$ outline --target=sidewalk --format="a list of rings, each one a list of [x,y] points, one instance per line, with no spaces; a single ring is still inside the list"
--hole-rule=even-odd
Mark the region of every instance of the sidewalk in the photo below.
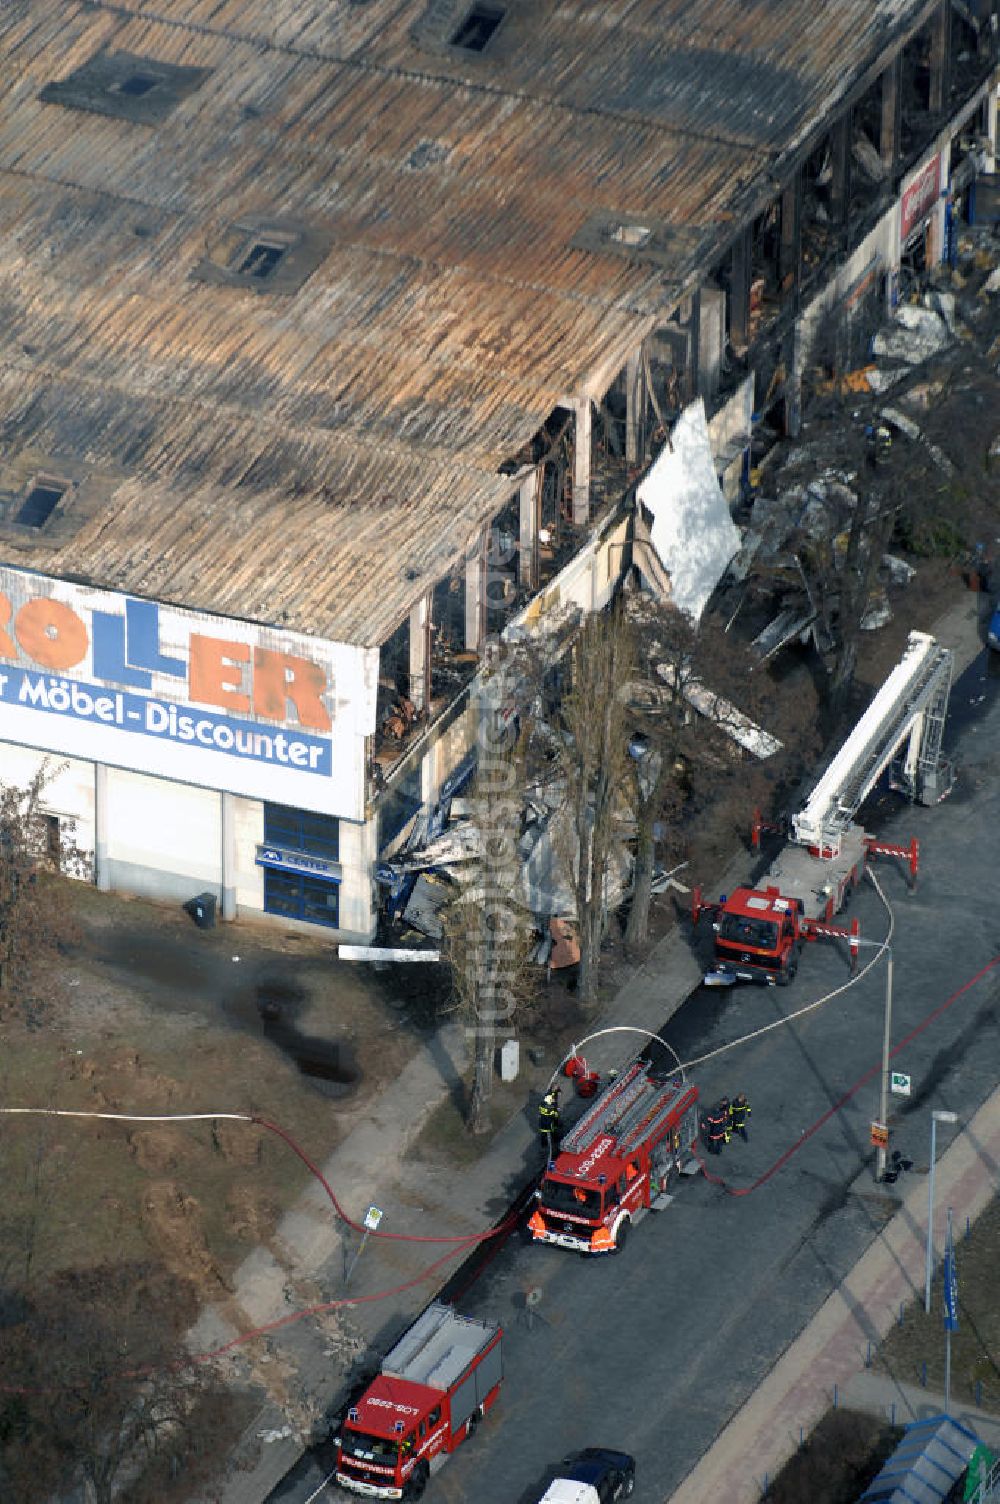
[[[433,1110],[469,1076],[470,1044],[461,1026],[451,1022],[417,1050],[407,1067],[321,1168],[349,1213],[360,1221],[371,1202],[382,1208],[385,1228],[422,1234],[467,1235],[490,1227],[539,1168],[533,1101],[512,1117],[473,1166],[451,1170],[419,1160],[402,1161]],[[461,1262],[466,1249],[432,1276],[392,1299],[359,1304],[285,1328],[271,1354],[251,1362],[254,1375],[273,1394],[244,1436],[223,1488],[221,1504],[261,1504],[301,1458],[311,1429],[339,1397],[353,1362],[387,1347]],[[312,1185],[281,1223],[271,1249],[258,1248],[237,1273],[227,1309],[206,1311],[190,1337],[192,1350],[203,1351],[226,1342],[241,1330],[280,1319],[294,1309],[345,1297],[344,1273],[358,1240],[337,1220],[321,1187]],[[588,1028],[592,1031],[620,1023],[655,1032],[679,1007],[702,976],[685,927],[675,925]],[[447,1245],[384,1242],[370,1246],[352,1274],[349,1295],[359,1297],[414,1279]],[[956,652],[956,678],[980,650],[977,595],[963,596],[933,629],[941,641]],[[750,877],[753,855],[741,850],[717,880],[722,892]],[[623,1034],[610,1045],[620,1060],[643,1042]]]
[[[706,1499],[725,1499],[728,1504],[758,1504],[765,1476],[773,1479],[798,1445],[800,1428],[808,1434],[834,1402],[834,1386],[847,1403],[863,1404],[866,1395],[877,1410],[898,1403],[897,1419],[903,1419],[904,1395],[911,1394],[925,1407],[930,1397],[918,1387],[900,1386],[863,1371],[867,1353],[891,1328],[901,1304],[923,1294],[927,1195],[925,1184],[915,1183],[901,1207],[836,1291],[831,1295],[669,1500],[669,1504],[703,1504]],[[937,1239],[943,1240],[949,1204],[960,1219],[976,1219],[1000,1189],[1000,1088],[986,1102],[939,1161],[936,1172]]]
[[[853,1377],[845,1387],[840,1401],[844,1406],[877,1414],[894,1424],[905,1424],[944,1413],[946,1400],[942,1393],[892,1379],[886,1375],[867,1370]],[[1000,1416],[953,1398],[949,1412],[955,1419],[971,1429],[996,1453],[1000,1453]]]
[[[471,1169],[452,1173],[418,1160],[407,1161],[404,1187],[400,1164],[433,1109],[469,1074],[469,1042],[461,1025],[449,1024],[412,1057],[410,1064],[321,1168],[344,1206],[359,1221],[372,1201],[382,1208],[388,1229],[463,1235],[489,1228],[539,1166],[533,1102],[510,1118]],[[280,1263],[273,1252],[260,1247],[236,1273],[232,1301],[249,1324],[262,1325],[287,1315],[291,1307],[343,1297],[343,1269],[358,1240],[336,1220],[323,1189],[313,1184],[279,1226]],[[283,1362],[255,1368],[259,1380],[277,1379],[283,1392],[309,1395],[313,1415],[332,1404],[342,1389],[348,1363],[366,1347],[379,1352],[405,1324],[414,1318],[470,1250],[464,1250],[431,1279],[388,1301],[350,1306],[347,1318],[308,1320],[287,1329],[280,1340]],[[592,1031],[621,1022],[654,1032],[683,1002],[702,975],[683,927],[676,927],[654,949],[607,1008],[588,1025]],[[246,1434],[222,1494],[222,1504],[260,1504],[302,1456],[303,1440],[289,1432],[290,1403],[265,1405]],[[394,1283],[405,1283],[445,1250],[417,1244],[382,1245],[379,1253],[386,1263],[391,1255]],[[189,1339],[192,1349],[204,1351],[237,1336],[237,1327],[218,1309],[206,1311]],[[370,1294],[370,1249],[352,1274],[349,1294]],[[746,878],[751,858],[740,852],[721,880],[731,886]],[[641,1036],[622,1035],[614,1048],[622,1058],[642,1045]]]

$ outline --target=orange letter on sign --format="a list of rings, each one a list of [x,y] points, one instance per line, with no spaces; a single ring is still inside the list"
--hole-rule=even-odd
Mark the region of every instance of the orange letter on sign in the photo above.
[[[325,674],[321,667],[310,660],[258,647],[254,651],[254,712],[263,717],[280,721],[287,719],[287,701],[292,701],[300,726],[322,731],[331,730],[331,717],[320,699],[327,687]]]
[[[190,640],[189,684],[191,698],[195,701],[245,713],[250,707],[249,695],[242,692],[243,672],[241,665],[249,661],[250,654],[249,645],[203,636],[192,632]]]
[[[88,644],[87,631],[82,621],[70,607],[58,601],[40,597],[27,601],[18,612],[15,627],[17,638],[26,654],[38,664],[51,670],[62,671],[79,664],[86,655]]]
[[[9,598],[4,595],[0,594],[0,656],[13,659],[16,655],[13,641],[7,632],[2,629],[10,623],[12,612],[12,606]]]

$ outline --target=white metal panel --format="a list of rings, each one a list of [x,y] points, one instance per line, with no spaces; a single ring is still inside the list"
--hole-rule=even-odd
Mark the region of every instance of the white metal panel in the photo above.
[[[218,890],[221,885],[221,801],[219,793],[118,769],[107,770],[107,859],[111,886],[157,897],[190,897],[199,889]]]
[[[6,739],[181,781],[355,819],[364,814],[364,738],[374,730],[378,651],[323,640],[239,620],[196,613],[2,566],[0,570],[0,736]]]

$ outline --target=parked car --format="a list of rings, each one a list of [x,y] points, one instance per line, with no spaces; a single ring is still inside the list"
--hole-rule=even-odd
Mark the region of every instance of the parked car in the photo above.
[[[549,1485],[539,1504],[611,1504],[631,1496],[635,1483],[635,1462],[632,1456],[618,1451],[601,1448],[587,1448],[564,1459],[559,1474]]]

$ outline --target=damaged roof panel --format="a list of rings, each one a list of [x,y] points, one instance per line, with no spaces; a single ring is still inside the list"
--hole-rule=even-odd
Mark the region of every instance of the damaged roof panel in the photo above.
[[[373,0],[362,6],[304,0],[264,9],[254,0],[159,0],[156,17],[57,0],[0,8],[0,413],[5,463],[22,464],[36,451],[88,455],[125,478],[73,540],[72,561],[40,539],[9,547],[12,561],[194,606],[285,621],[303,632],[372,644],[382,641],[511,491],[496,469],[522,446],[563,396],[584,392],[665,317],[681,288],[721,250],[789,132],[821,115],[833,86],[864,69],[894,28],[914,21],[926,4],[741,0],[634,0],[625,14],[579,0],[552,7],[510,0],[502,23],[479,53],[451,44],[466,5],[458,0]],[[40,95],[96,59],[125,56],[199,83],[141,121],[73,107],[72,90]],[[657,225],[656,256],[613,235],[616,218]],[[234,571],[232,550],[253,542],[252,564]],[[758,83],[765,87],[767,118],[753,114]]]

